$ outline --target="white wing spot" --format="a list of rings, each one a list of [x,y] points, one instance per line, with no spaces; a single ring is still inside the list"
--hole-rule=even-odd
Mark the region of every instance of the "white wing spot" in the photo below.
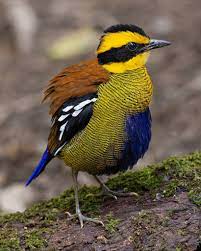
[[[82,109],[81,109],[79,110],[78,110],[72,113],[73,118],[74,117],[78,116],[81,111],[82,113]]]
[[[75,106],[72,105],[70,106],[65,107],[62,111],[64,112],[68,112],[70,110]]]
[[[76,106],[74,108],[75,111],[78,110],[82,109],[83,107],[92,102],[90,101],[92,100],[86,100],[80,103]]]
[[[63,134],[65,130],[66,124],[67,126],[68,121],[60,127],[60,133],[61,131],[59,138],[60,142],[61,141]]]
[[[93,102],[96,102],[97,98],[94,98],[90,100]]]
[[[94,102],[98,99],[96,98],[92,98],[94,99],[82,101],[81,103],[74,107],[75,112],[77,110],[79,110],[83,108],[83,107],[91,103],[92,102]]]
[[[67,118],[70,114],[66,114],[68,115],[61,115],[58,120],[60,122]]]
[[[63,145],[58,148],[54,154],[55,157],[59,151],[66,145],[66,141]]]

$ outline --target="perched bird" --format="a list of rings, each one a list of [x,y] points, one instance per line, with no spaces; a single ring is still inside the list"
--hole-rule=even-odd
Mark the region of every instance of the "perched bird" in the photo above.
[[[39,163],[25,185],[31,184],[32,180],[39,176],[49,162],[55,157],[57,157],[64,161],[67,166],[71,167],[74,184],[75,199],[76,205],[76,212],[82,228],[84,221],[103,223],[96,219],[92,219],[87,217],[82,214],[79,206],[77,176],[79,171],[84,171],[95,176],[96,180],[100,183],[105,192],[113,196],[124,195],[110,190],[100,179],[97,175],[110,174],[114,174],[120,171],[124,171],[136,164],[139,159],[143,157],[148,148],[151,137],[151,116],[149,107],[152,96],[152,82],[145,66],[151,50],[157,48],[169,45],[168,41],[150,39],[142,29],[134,25],[123,24],[119,24],[107,28],[101,38],[97,51],[97,59],[91,60],[65,68],[63,71],[51,80],[44,94],[44,100],[50,100],[50,114],[52,117],[52,125],[50,131],[47,147]]]

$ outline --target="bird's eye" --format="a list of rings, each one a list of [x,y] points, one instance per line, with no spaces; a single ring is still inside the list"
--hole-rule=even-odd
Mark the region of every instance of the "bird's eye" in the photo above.
[[[133,42],[131,42],[127,44],[127,48],[131,51],[135,51],[137,48],[137,44]]]

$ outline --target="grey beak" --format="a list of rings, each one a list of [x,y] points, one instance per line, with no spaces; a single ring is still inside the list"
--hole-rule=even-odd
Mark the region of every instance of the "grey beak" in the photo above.
[[[151,39],[149,45],[150,51],[152,49],[159,48],[170,45],[171,43],[168,41],[161,40]]]
[[[171,43],[168,41],[161,40],[151,39],[149,44],[144,46],[142,49],[142,52],[148,51],[154,49],[159,48],[170,45]]]

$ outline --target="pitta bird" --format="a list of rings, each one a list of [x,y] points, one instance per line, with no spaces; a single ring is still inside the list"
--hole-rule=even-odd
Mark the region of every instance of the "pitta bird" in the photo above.
[[[112,174],[132,168],[148,149],[151,138],[151,116],[149,106],[151,101],[153,89],[152,82],[145,66],[151,50],[169,45],[168,41],[151,39],[141,28],[135,25],[119,24],[110,27],[106,29],[101,37],[97,50],[97,58],[74,65],[66,68],[51,80],[44,94],[44,101],[49,100],[50,104],[50,114],[52,117],[52,122],[47,147],[39,163],[26,183],[27,186],[42,173],[48,163],[55,157],[63,160],[66,165],[71,167],[74,184],[75,199],[76,205],[76,214],[83,228],[83,221],[90,221],[98,223],[102,223],[100,220],[87,217],[82,214],[79,206],[77,176],[79,171],[83,171],[95,176],[96,180],[100,183],[104,191],[113,196],[123,195],[123,193],[112,191],[100,180],[99,175],[108,174]]]

